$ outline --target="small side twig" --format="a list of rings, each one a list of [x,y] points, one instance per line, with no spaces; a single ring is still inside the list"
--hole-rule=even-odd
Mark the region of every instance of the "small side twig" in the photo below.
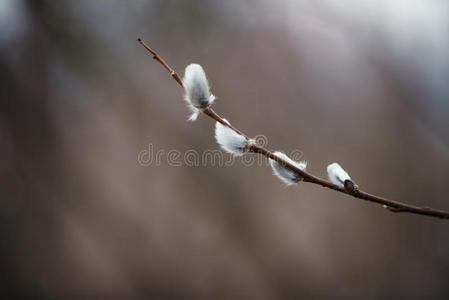
[[[352,181],[345,183],[344,189],[331,182],[313,175],[305,171],[298,168],[294,165],[283,159],[275,155],[271,152],[263,147],[253,144],[249,148],[249,152],[257,153],[267,157],[297,172],[303,179],[303,181],[319,185],[351,196],[360,199],[380,204],[390,211],[395,213],[404,212],[440,218],[445,219],[449,219],[449,212],[429,207],[421,207],[392,200],[371,194],[370,194],[359,189]],[[138,41],[142,46],[152,54],[154,59],[160,63],[169,73],[178,84],[183,88],[183,82],[174,70],[152,49],[148,46],[139,38]],[[239,134],[247,138],[247,136],[227,122],[209,107],[207,107],[201,111],[206,115],[225,126],[230,128]]]

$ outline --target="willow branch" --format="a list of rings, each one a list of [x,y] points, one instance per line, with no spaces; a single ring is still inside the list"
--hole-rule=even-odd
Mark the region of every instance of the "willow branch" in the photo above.
[[[404,203],[367,193],[359,189],[357,185],[350,180],[346,180],[343,189],[331,182],[313,175],[299,168],[285,160],[275,155],[271,152],[263,147],[253,144],[248,149],[249,152],[257,153],[271,159],[296,172],[302,177],[304,182],[315,184],[343,193],[356,198],[380,204],[390,211],[396,213],[403,212],[440,218],[445,219],[449,219],[449,212],[442,210],[429,207],[421,207]],[[152,54],[154,59],[160,63],[169,73],[178,84],[183,87],[182,81],[175,71],[152,49],[139,38],[138,41],[144,48]],[[228,123],[213,110],[209,106],[201,110],[206,115],[225,126],[230,128],[239,134],[247,138],[248,136]]]

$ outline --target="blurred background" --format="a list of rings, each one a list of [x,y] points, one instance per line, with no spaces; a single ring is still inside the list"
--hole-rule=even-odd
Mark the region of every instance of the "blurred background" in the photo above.
[[[213,136],[214,123],[202,115],[197,122],[187,122],[188,110],[182,100],[182,90],[135,40],[142,36],[181,76],[186,65],[195,61],[204,67],[217,99],[214,109],[250,136],[265,134],[269,150],[301,151],[311,173],[324,177],[327,164],[337,161],[347,170],[363,190],[413,204],[449,210],[449,3],[444,0],[324,0],[134,1],[104,0],[88,1],[0,0],[0,234],[0,291],[3,299],[372,299],[446,299],[449,292],[449,222],[411,214],[393,214],[376,205],[309,184],[285,188],[267,166],[247,166],[238,158],[231,167],[171,165],[163,157],[160,164],[139,165],[138,154],[152,145],[154,151],[203,151],[218,149]]]

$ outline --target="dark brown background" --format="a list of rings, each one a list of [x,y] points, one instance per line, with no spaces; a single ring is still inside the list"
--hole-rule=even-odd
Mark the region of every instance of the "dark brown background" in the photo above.
[[[1,257],[0,292],[8,299],[297,299],[301,298],[378,299],[445,299],[449,292],[449,222],[427,217],[390,213],[379,207],[307,183],[286,189],[267,167],[245,166],[238,159],[232,167],[152,165],[145,167],[138,164],[137,155],[152,143],[155,150],[204,151],[218,148],[213,139],[213,123],[202,115],[196,123],[186,122],[188,112],[182,100],[182,91],[135,41],[140,36],[156,49],[181,75],[188,62],[203,64],[218,100],[214,108],[248,135],[266,134],[270,150],[302,151],[312,173],[325,177],[325,165],[338,160],[364,190],[411,203],[449,210],[449,6],[446,1],[268,1],[168,1],[29,1],[1,0],[0,5],[0,177]]]

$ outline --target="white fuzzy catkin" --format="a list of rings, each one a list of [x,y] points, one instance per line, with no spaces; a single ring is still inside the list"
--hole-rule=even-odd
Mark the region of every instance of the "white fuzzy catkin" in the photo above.
[[[192,113],[188,119],[192,121],[196,120],[201,110],[211,105],[215,101],[215,96],[211,94],[209,84],[204,71],[202,67],[198,64],[191,64],[186,67],[184,76],[183,80],[183,84],[185,91],[184,99],[187,103]]]
[[[327,170],[328,176],[332,183],[333,183],[342,188],[344,188],[344,182],[347,180],[351,180],[350,176],[347,173],[338,163],[333,163],[327,166]]]
[[[281,179],[286,185],[290,185],[298,183],[302,178],[299,173],[296,172],[288,167],[281,164],[270,158],[269,162],[273,170],[274,175]],[[276,156],[295,166],[301,170],[305,170],[308,163],[304,161],[298,162],[294,161],[285,154],[278,151],[273,153]]]
[[[221,147],[225,151],[235,156],[239,156],[243,155],[246,148],[248,144],[248,140],[243,136],[239,134],[230,128],[225,126],[218,122],[216,122],[215,133],[215,137],[217,142]],[[226,119],[223,120],[227,123],[230,124]]]

